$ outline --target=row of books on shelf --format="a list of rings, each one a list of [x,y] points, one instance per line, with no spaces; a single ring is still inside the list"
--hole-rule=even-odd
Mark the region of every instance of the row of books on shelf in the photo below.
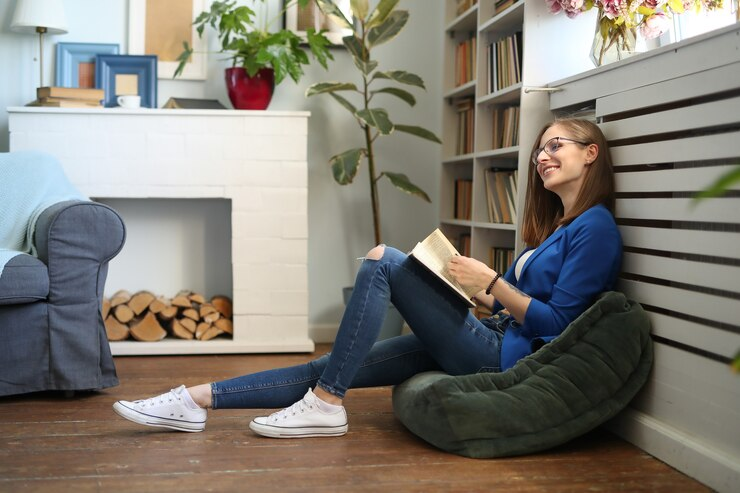
[[[459,235],[457,248],[460,254],[464,256],[471,257],[471,237],[470,233],[463,233]]]
[[[87,108],[102,107],[101,101],[105,98],[104,89],[84,88],[50,87],[39,87],[37,90],[37,99],[27,105],[30,106],[58,107],[81,108]]]
[[[497,0],[495,3],[495,11],[494,9],[495,14],[493,15],[497,15],[499,14],[514,4],[518,0]]]
[[[489,221],[495,223],[505,223],[512,224],[516,223],[517,214],[516,209],[517,183],[517,172],[514,170],[500,170],[492,168],[485,171],[485,186]]]
[[[472,217],[472,192],[473,182],[469,179],[457,179],[455,182],[454,219],[470,220]]]
[[[457,0],[456,7],[456,15],[460,15],[462,14],[478,3],[477,0]]]
[[[455,87],[459,86],[476,79],[476,55],[477,39],[474,37],[458,44],[456,48],[455,59]]]
[[[504,274],[514,261],[514,248],[498,247],[491,247],[489,253],[489,266],[498,273]]]
[[[507,247],[491,247],[489,250],[489,254],[488,265],[498,273],[504,274],[508,269],[514,260],[514,249]],[[464,256],[471,256],[471,237],[470,233],[461,233],[458,237],[457,245],[456,246],[459,253]]]
[[[475,123],[474,125],[475,105],[473,98],[464,98],[457,101],[457,128],[456,147],[455,151],[456,155],[468,154],[473,152],[474,133]]]
[[[511,106],[504,108],[495,108],[492,112],[492,149],[496,149],[517,146],[519,143],[519,130],[520,106]]]
[[[488,93],[496,92],[515,84],[521,82],[522,48],[522,33],[518,32],[513,35],[501,39],[488,45],[486,54],[486,58],[488,65],[486,73],[486,81]]]
[[[510,248],[492,247],[491,246],[489,256],[489,266],[495,270],[498,273],[504,274],[512,264],[514,260],[514,249]],[[474,316],[479,319],[487,318],[492,316],[492,313],[490,309],[481,305],[477,305],[473,310]],[[465,254],[461,252],[463,255],[470,256],[469,254]]]

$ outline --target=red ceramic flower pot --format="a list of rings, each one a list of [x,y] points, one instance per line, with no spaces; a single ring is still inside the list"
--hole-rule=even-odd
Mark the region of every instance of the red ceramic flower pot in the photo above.
[[[226,85],[229,98],[235,109],[256,110],[265,110],[268,106],[271,100],[274,90],[274,70],[270,68],[260,69],[254,77],[250,77],[244,68],[240,67],[232,67],[225,70]]]

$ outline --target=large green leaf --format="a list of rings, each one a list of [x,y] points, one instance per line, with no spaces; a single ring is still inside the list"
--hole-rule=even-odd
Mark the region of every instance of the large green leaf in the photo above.
[[[357,112],[356,115],[367,124],[378,129],[381,134],[388,135],[393,131],[394,125],[389,119],[387,111],[381,108],[377,108],[375,109],[364,109]]]
[[[186,40],[183,43],[184,51],[176,58],[179,63],[173,76],[173,80],[183,73],[185,67],[194,51],[192,47],[191,48]]]
[[[388,177],[388,178],[395,187],[405,192],[418,197],[428,202],[432,202],[427,194],[420,188],[412,183],[405,174],[400,173],[382,172],[379,178],[384,175]]]
[[[385,93],[393,95],[403,100],[411,106],[413,106],[416,104],[416,100],[414,96],[409,92],[399,88],[387,87],[375,91],[371,91],[371,94]]]
[[[342,28],[354,29],[353,24],[346,17],[335,3],[330,0],[316,0],[316,3],[319,7],[321,11]]]
[[[354,35],[350,35],[343,38],[343,44],[354,58],[365,61],[369,60],[369,53],[364,47],[361,41],[358,37]]]
[[[391,40],[403,29],[409,17],[409,13],[406,11],[393,11],[382,23],[370,29],[367,37],[368,45],[372,47],[376,46]]]
[[[352,57],[356,67],[365,75],[369,75],[372,71],[376,69],[378,65],[378,62],[373,60],[363,61],[355,57]]]
[[[356,85],[352,83],[340,82],[323,82],[321,83],[316,83],[308,87],[305,93],[305,97],[309,97],[314,95],[326,93],[331,93],[337,91],[342,91],[351,90],[356,91],[357,89]]]
[[[311,51],[316,60],[320,63],[323,68],[328,68],[327,60],[333,60],[334,58],[328,48],[330,44],[329,40],[320,32],[316,32],[316,30],[312,28],[307,30],[306,37]]]
[[[350,3],[352,12],[354,16],[360,19],[364,20],[367,15],[369,8],[368,4],[368,0],[351,0]]]
[[[695,195],[695,200],[699,200],[709,198],[720,197],[736,183],[740,183],[740,165],[737,166],[721,176],[706,189],[704,191],[700,192]]]
[[[357,111],[356,107],[350,103],[347,99],[343,97],[338,94],[332,92],[328,94],[338,102],[354,116]]]
[[[395,7],[398,4],[399,0],[381,0],[376,7],[370,16],[367,23],[367,27],[370,28],[374,27],[384,22],[387,17]]]
[[[333,177],[338,184],[345,185],[351,183],[357,173],[361,159],[365,152],[365,150],[361,148],[352,149],[332,157],[329,162],[332,168]]]
[[[415,86],[425,89],[424,82],[418,75],[406,71],[396,70],[394,71],[378,72],[374,74],[373,79],[390,79],[403,84]]]
[[[415,126],[403,125],[399,124],[394,126],[395,130],[407,133],[441,144],[441,140],[432,132],[428,130],[421,127]]]

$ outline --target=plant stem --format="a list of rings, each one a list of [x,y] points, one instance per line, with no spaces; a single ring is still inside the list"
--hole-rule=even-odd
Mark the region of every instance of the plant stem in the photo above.
[[[370,125],[364,124],[363,128],[365,136],[371,195],[371,203],[373,214],[373,220],[375,243],[377,245],[381,244],[380,217],[379,205],[373,147],[374,138],[372,138]],[[369,88],[369,84],[367,75],[363,73],[362,77],[363,81],[363,91],[364,107],[367,111],[370,101]],[[360,21],[361,34],[361,45],[365,50],[366,44],[366,33],[364,19]],[[369,58],[369,52],[364,58]]]
[[[365,124],[364,129],[367,153],[368,169],[370,183],[371,197],[371,202],[373,214],[373,221],[375,241],[375,245],[381,244],[380,216],[378,196],[373,147],[373,140],[370,126]],[[366,104],[366,108],[368,107],[367,100],[368,89],[367,78],[363,76],[365,89],[364,89]]]
[[[378,199],[377,186],[375,175],[374,157],[369,126],[365,126],[364,129],[367,148],[367,155],[371,194],[371,199],[373,215],[373,220],[375,240],[375,244],[377,245],[381,244],[380,223],[380,215]]]

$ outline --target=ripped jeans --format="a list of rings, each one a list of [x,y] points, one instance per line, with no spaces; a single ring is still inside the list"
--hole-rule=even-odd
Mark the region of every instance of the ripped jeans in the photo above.
[[[317,386],[342,399],[349,388],[397,385],[419,372],[438,370],[454,375],[500,370],[500,352],[503,330],[486,326],[476,319],[462,300],[414,259],[391,247],[382,247],[384,252],[379,260],[366,258],[359,269],[353,293],[348,303],[331,353],[305,364],[246,375],[211,384],[213,408],[279,408],[286,407],[301,399],[309,388]],[[414,333],[376,342],[390,301],[397,309]]]

